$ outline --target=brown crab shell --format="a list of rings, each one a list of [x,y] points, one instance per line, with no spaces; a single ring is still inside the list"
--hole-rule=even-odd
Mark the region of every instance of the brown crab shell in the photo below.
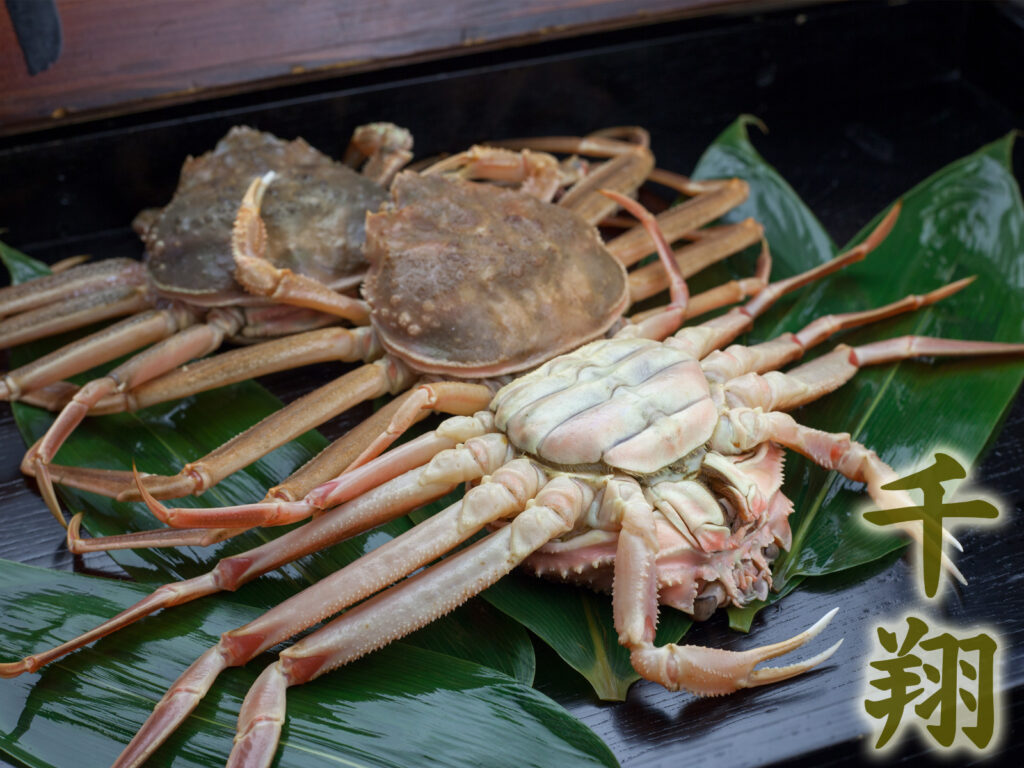
[[[371,265],[361,290],[372,307],[371,318],[384,347],[419,371],[467,378],[498,376],[524,370],[605,334],[630,304],[626,270],[607,252],[596,229],[573,212],[514,190],[442,176],[423,176],[407,171],[398,176],[392,186],[393,205],[367,216],[366,256]]]
[[[209,152],[185,161],[174,197],[166,207],[141,212],[133,225],[145,243],[149,271],[159,292],[197,304],[251,303],[255,300],[235,284],[231,240],[232,227],[240,203],[252,179],[269,171],[278,173],[263,199],[261,213],[268,231],[267,258],[277,266],[305,274],[337,289],[356,285],[368,268],[363,253],[365,211],[377,208],[387,197],[385,190],[348,167],[329,158],[301,139],[285,142],[272,135],[246,127],[235,127]]]

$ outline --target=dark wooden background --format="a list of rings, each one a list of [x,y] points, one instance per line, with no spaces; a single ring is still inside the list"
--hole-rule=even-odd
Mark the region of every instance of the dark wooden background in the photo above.
[[[58,60],[44,72],[29,76],[9,18],[0,13],[0,133],[186,101],[193,101],[280,83],[317,80],[344,72],[375,70],[404,63],[457,56],[477,51],[555,39],[600,29],[619,28],[748,7],[798,4],[796,0],[602,0],[520,0],[513,2],[478,0],[294,0],[282,3],[233,0],[57,0],[63,31],[63,50]]]
[[[605,125],[639,123],[650,128],[661,166],[686,171],[716,134],[742,112],[758,114],[772,131],[754,142],[806,200],[838,242],[844,242],[889,201],[947,163],[1024,124],[1024,101],[1018,75],[1024,68],[1024,21],[1017,5],[955,3],[848,4],[680,21],[366,73],[52,129],[0,140],[0,221],[9,242],[48,262],[83,251],[100,257],[141,253],[127,226],[138,209],[166,201],[184,155],[205,151],[233,124],[246,123],[288,137],[301,135],[328,153],[339,154],[353,125],[388,118],[412,128],[421,155],[485,138],[542,133],[583,133]],[[790,637],[837,603],[844,606],[831,631],[847,641],[825,670],[784,685],[708,701],[668,692],[655,685],[637,684],[624,704],[601,705],[580,685],[546,683],[541,687],[597,731],[626,766],[696,765],[856,765],[866,761],[861,689],[872,622],[898,614],[915,600],[906,564],[896,561],[818,583],[762,613],[750,638],[730,634],[721,618],[709,621],[692,641],[732,648]],[[1024,533],[1024,406],[1019,399],[979,470],[979,481],[1003,497],[1012,519],[997,534],[967,534],[961,566],[972,583],[966,592],[952,594],[940,612],[958,626],[980,621],[997,625],[1008,647],[1004,681],[1008,690],[1006,739],[988,765],[1010,760],[1022,744],[1021,687],[1024,682],[1024,592],[1018,589]],[[0,410],[0,556],[49,567],[116,574],[116,566],[102,555],[73,559],[35,491],[16,469],[23,449],[6,408]],[[268,385],[287,400],[335,374],[327,368],[275,377]],[[921,746],[913,741],[893,762],[922,763]],[[326,428],[330,436],[343,430],[341,422]],[[554,663],[541,651],[541,666]]]

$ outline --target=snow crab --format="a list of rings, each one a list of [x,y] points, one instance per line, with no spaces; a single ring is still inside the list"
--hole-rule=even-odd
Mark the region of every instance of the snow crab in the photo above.
[[[561,163],[547,153],[478,146],[416,172],[402,171],[390,186],[390,203],[367,216],[365,254],[371,266],[363,285],[370,326],[322,329],[209,358],[132,389],[113,382],[104,390],[109,408],[139,407],[227,383],[319,360],[365,361],[364,365],[294,402],[207,456],[189,463],[175,477],[147,476],[145,489],[159,499],[201,493],[231,473],[364,400],[416,388],[377,415],[269,495],[274,498],[297,499],[345,468],[368,460],[432,407],[470,414],[493,394],[493,379],[514,374],[599,337],[623,322],[628,307],[661,291],[667,283],[656,264],[626,270],[654,249],[640,226],[604,245],[595,226],[623,204],[597,191],[605,187],[632,192],[649,178],[693,197],[659,215],[658,221],[672,239],[692,239],[674,254],[686,275],[761,240],[761,229],[754,221],[697,231],[744,199],[747,186],[738,180],[699,182],[656,169],[644,131],[634,129],[558,141],[560,147],[611,159],[582,174],[575,160]],[[268,225],[261,217],[263,200],[278,181],[269,173],[251,182],[235,221],[232,247],[239,281],[249,293],[282,304],[300,303],[329,313],[335,292],[318,282],[276,266],[266,253]],[[233,535],[239,527],[99,540],[81,540],[76,523],[69,530],[69,543],[76,552],[99,548],[211,543]],[[124,499],[139,498],[128,471],[80,470],[45,463],[45,475],[63,483]],[[754,277],[724,285],[686,304],[688,314],[710,309],[761,289],[771,263],[765,251]],[[86,412],[85,402],[76,415],[56,424],[22,466],[38,476],[43,462]],[[87,403],[102,413],[105,403],[94,399]],[[493,182],[519,185],[512,190]],[[635,322],[656,322],[640,315]],[[557,315],[557,324],[542,319]]]
[[[895,212],[882,222],[865,244],[807,273],[772,284],[743,306],[696,326],[676,330],[686,306],[685,284],[664,241],[658,255],[672,276],[671,301],[654,323],[628,325],[610,338],[595,340],[507,383],[476,414],[449,418],[436,429],[334,479],[295,502],[264,502],[216,511],[214,525],[254,515],[302,517],[317,512],[314,520],[250,552],[224,560],[209,574],[164,587],[95,629],[58,647],[0,667],[3,677],[29,672],[148,613],[238,585],[308,552],[374,527],[469,482],[464,498],[244,626],[228,632],[180,676],[115,765],[141,764],[199,702],[223,669],[242,664],[303,629],[346,611],[288,648],[261,674],[244,701],[229,766],[267,766],[272,762],[285,716],[285,690],[328,672],[427,624],[521,565],[551,577],[580,581],[612,592],[616,631],[638,673],[671,689],[712,696],[776,682],[804,673],[829,658],[839,643],[800,663],[755,670],[755,665],[801,647],[824,630],[834,610],[805,631],[784,642],[738,653],[679,644],[654,646],[659,602],[702,616],[723,604],[743,605],[768,590],[772,557],[789,542],[790,501],[780,492],[784,447],[864,484],[874,503],[887,507],[911,503],[904,493],[882,488],[896,475],[873,451],[844,434],[830,434],[801,425],[785,412],[837,389],[862,367],[916,356],[1024,354],[1024,345],[909,336],[834,350],[784,373],[776,370],[839,331],[933,303],[965,287],[970,278],[872,310],[819,318],[801,330],[750,347],[729,344],[782,294],[863,256],[889,229]],[[153,513],[165,519],[198,511],[168,510],[139,485]]]
[[[7,347],[127,314],[128,318],[6,374],[0,381],[0,399],[21,400],[62,412],[53,430],[25,457],[37,475],[53,457],[64,438],[91,409],[98,408],[185,362],[217,350],[225,339],[248,342],[291,334],[337,322],[338,316],[353,322],[365,322],[368,310],[364,302],[339,292],[357,287],[367,267],[363,253],[365,211],[379,207],[392,176],[412,157],[410,133],[390,123],[364,125],[354,132],[344,164],[327,157],[300,139],[288,142],[250,128],[234,127],[211,152],[185,162],[176,192],[167,207],[140,212],[133,225],[146,245],[145,262],[119,258],[75,267],[0,292],[0,347]],[[293,302],[293,307],[249,293],[235,280],[230,246],[232,226],[239,202],[254,174],[275,171],[279,181],[266,200],[267,260],[339,291],[330,298],[329,312],[310,301]],[[152,344],[150,348],[78,391],[62,379]],[[62,520],[48,482],[40,483],[52,512]]]

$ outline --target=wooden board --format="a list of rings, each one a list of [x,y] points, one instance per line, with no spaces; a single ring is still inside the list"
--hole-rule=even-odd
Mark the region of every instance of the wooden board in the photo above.
[[[284,4],[237,0],[60,0],[58,7],[63,29],[63,51],[54,65],[33,77],[29,75],[8,16],[0,12],[0,133],[58,123],[104,112],[134,110],[278,83],[326,77],[346,71],[377,69],[399,62],[457,55],[467,52],[685,16],[718,12],[747,4],[734,0],[528,0],[512,3],[483,0],[355,0],[343,3],[332,0],[296,0]]]

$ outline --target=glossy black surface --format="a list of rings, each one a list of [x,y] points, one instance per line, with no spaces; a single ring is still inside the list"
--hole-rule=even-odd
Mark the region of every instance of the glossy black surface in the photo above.
[[[660,166],[689,171],[709,141],[741,112],[754,113],[767,123],[771,133],[753,138],[760,151],[791,183],[841,244],[888,202],[949,162],[1024,124],[1019,72],[1024,71],[1024,13],[1011,6],[974,3],[833,5],[775,14],[714,18],[490,54],[162,112],[3,140],[0,156],[0,222],[10,243],[48,262],[83,251],[99,257],[140,254],[140,247],[127,225],[138,210],[168,198],[184,154],[204,152],[231,126],[242,122],[287,137],[302,135],[320,149],[339,156],[352,126],[372,120],[389,119],[412,129],[420,156],[490,137],[582,133],[607,125],[637,123],[649,127]],[[859,709],[872,621],[900,614],[915,598],[907,563],[898,561],[867,569],[856,587],[845,577],[833,577],[789,597],[757,618],[752,638],[737,637],[717,618],[690,635],[691,641],[733,648],[790,637],[838,602],[843,608],[830,631],[847,639],[824,674],[721,699],[698,700],[648,684],[636,685],[623,705],[600,705],[581,684],[540,686],[597,731],[626,766],[681,765],[860,764],[868,753]],[[1020,688],[1024,680],[1024,597],[1019,589],[1024,495],[1024,408],[1020,397],[976,477],[1003,498],[1010,520],[996,533],[967,533],[960,565],[972,582],[943,605],[945,619],[961,627],[979,621],[998,627],[1007,651],[1003,680],[1008,688],[1006,739],[995,761],[1010,758],[1021,742]],[[33,488],[16,470],[23,448],[6,407],[0,410],[0,500],[4,501],[0,556],[49,567],[116,573],[116,566],[102,556],[73,559]],[[282,374],[268,384],[286,400],[322,382],[334,369]],[[921,762],[920,747],[913,740],[892,761]],[[335,423],[324,432],[337,436],[345,427]]]

